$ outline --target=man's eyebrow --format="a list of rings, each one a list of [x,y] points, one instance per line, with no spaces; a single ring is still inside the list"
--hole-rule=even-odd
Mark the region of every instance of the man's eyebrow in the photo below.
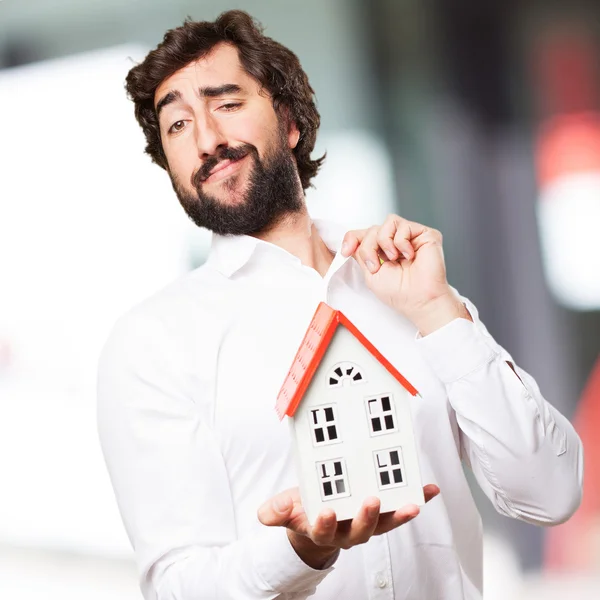
[[[157,104],[156,109],[157,118],[159,117],[162,109],[169,104],[182,99],[182,96],[180,92],[176,90],[172,90],[167,93]]]
[[[245,94],[244,90],[237,84],[224,84],[220,86],[199,88],[199,96],[207,98],[213,98],[235,93],[238,94],[240,93]],[[174,102],[182,99],[182,94],[177,90],[171,90],[163,97],[159,101],[156,106],[156,113],[158,119],[161,112],[164,107]]]
[[[235,93],[243,93],[242,89],[239,85],[235,84],[225,84],[215,87],[203,87],[199,89],[199,93],[201,97],[212,98]]]

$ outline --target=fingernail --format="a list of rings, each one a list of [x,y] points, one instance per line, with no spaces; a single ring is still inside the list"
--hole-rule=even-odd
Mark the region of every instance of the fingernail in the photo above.
[[[374,517],[378,514],[379,508],[376,506],[368,506],[367,509],[367,515],[369,518],[373,518]]]
[[[332,522],[332,521],[335,517],[335,513],[331,512],[329,512],[322,515],[322,520],[326,523],[328,524]]]
[[[369,270],[369,271],[374,272],[376,267],[375,268],[375,264],[372,261],[368,260],[364,262]]]
[[[273,502],[274,507],[277,512],[283,513],[287,511],[289,507],[289,501],[286,497],[285,499],[279,498],[281,499],[275,499]]]
[[[348,251],[349,246],[348,245],[345,241],[342,245],[341,249],[341,253],[344,255],[346,255]]]
[[[410,260],[410,258],[407,252],[403,252],[402,254],[403,256],[406,260]]]

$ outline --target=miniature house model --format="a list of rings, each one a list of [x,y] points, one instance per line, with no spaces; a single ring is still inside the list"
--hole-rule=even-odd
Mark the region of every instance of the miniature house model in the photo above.
[[[410,405],[419,395],[409,382],[382,356],[343,314],[320,302],[277,398],[276,409],[280,419],[289,416],[302,501],[309,522],[313,524],[320,510],[326,507],[333,508],[339,521],[355,517],[367,496],[380,497],[381,513],[396,510],[408,504],[424,505],[424,500],[411,419]]]

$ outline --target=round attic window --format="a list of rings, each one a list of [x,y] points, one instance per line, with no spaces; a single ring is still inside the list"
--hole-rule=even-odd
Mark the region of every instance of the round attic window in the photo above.
[[[360,383],[364,383],[366,379],[360,367],[354,363],[348,362],[343,362],[336,365],[331,369],[328,375],[328,383],[329,387],[339,387],[343,386],[345,381],[348,381],[350,385]]]

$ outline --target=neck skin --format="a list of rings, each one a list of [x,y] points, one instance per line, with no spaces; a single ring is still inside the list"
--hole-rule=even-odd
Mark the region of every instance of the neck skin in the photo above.
[[[334,254],[329,250],[319,234],[308,213],[305,205],[302,212],[287,216],[272,228],[255,236],[260,239],[275,244],[299,258],[304,265],[314,269],[323,277],[326,273],[333,260]]]

